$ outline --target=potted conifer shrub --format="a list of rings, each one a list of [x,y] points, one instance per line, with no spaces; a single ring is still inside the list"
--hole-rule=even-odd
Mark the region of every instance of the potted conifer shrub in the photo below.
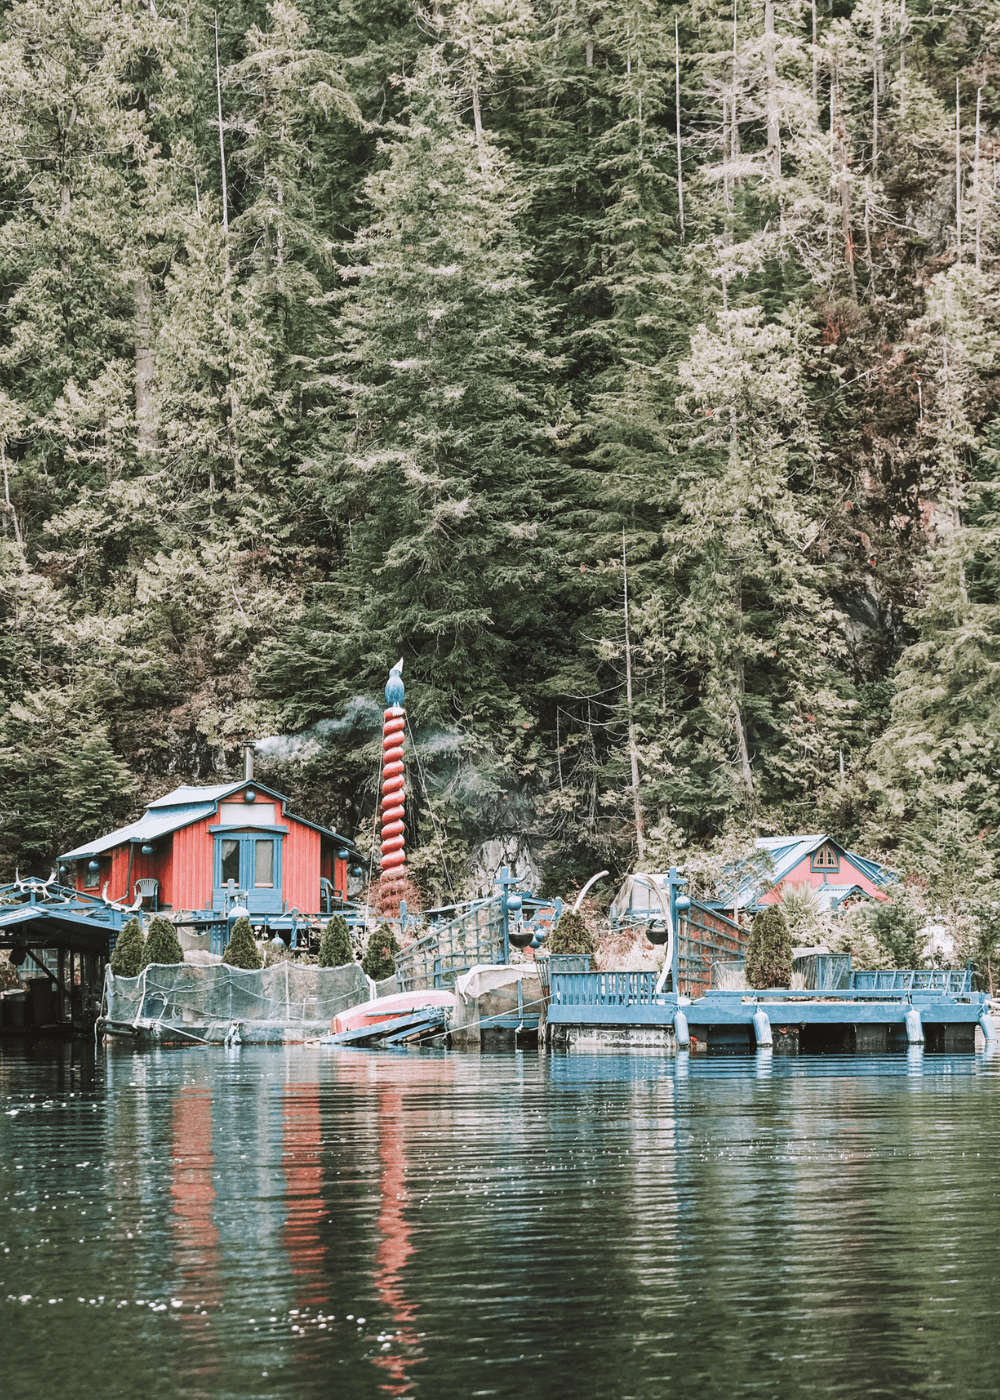
[[[184,956],[173,923],[164,916],[154,916],[150,922],[143,953],[142,968],[156,964],[167,965],[184,963]]]
[[[222,959],[224,964],[245,970],[260,970],[263,964],[263,959],[254,939],[249,919],[245,916],[240,916],[235,922]]]
[[[117,937],[110,961],[110,969],[115,976],[133,977],[138,976],[144,964],[144,939],[141,922],[137,917],[133,917],[125,925]]]
[[[747,988],[758,990],[770,988],[790,988],[793,954],[792,939],[784,913],[778,904],[767,905],[755,916],[748,943],[745,961],[745,979]]]
[[[319,953],[319,967],[338,967],[354,961],[354,955],[347,923],[342,915],[336,915],[329,920],[322,935]]]
[[[561,916],[546,943],[550,958],[549,973],[562,972],[580,972],[592,970],[596,948],[594,937],[581,914],[567,910]]]

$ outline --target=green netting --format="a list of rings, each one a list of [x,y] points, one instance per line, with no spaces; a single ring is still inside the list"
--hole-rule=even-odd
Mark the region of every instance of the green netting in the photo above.
[[[331,1020],[340,1012],[369,999],[369,983],[358,963],[328,969],[285,961],[255,972],[220,964],[206,967],[186,964],[152,965],[134,979],[106,973],[104,1016],[111,1029],[132,1027],[155,1034],[171,1030],[186,1030],[197,1038],[222,1041],[237,1031],[243,1040],[254,1027],[289,1028],[319,1032],[329,1029]]]

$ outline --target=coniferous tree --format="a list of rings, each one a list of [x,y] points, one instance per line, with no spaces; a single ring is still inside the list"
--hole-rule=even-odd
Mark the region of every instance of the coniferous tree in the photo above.
[[[337,967],[354,961],[354,954],[347,924],[342,916],[338,915],[329,920],[322,935],[319,953],[319,967]]]
[[[393,976],[395,969],[395,954],[400,951],[400,946],[388,923],[383,923],[370,934],[362,964],[362,968],[366,975],[374,981],[381,981]]]
[[[163,916],[154,916],[150,921],[143,952],[142,968],[154,965],[170,965],[184,963],[184,955],[178,939],[175,927],[171,920]]]
[[[747,986],[755,989],[790,987],[792,968],[792,940],[784,914],[779,904],[770,904],[755,915],[745,956],[745,974]]]
[[[110,962],[111,971],[117,976],[134,977],[140,973],[144,964],[144,937],[140,920],[133,916],[125,925],[116,939]]]
[[[223,955],[222,963],[245,970],[259,970],[263,965],[262,956],[254,940],[251,926],[248,918],[242,916],[235,921]]]

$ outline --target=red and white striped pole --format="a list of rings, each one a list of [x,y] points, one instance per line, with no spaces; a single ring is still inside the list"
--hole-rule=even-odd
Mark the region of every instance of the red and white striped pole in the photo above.
[[[383,733],[381,880],[381,903],[385,912],[399,900],[405,879],[405,827],[403,819],[405,807],[404,748],[405,719],[402,659],[392,668],[385,690],[386,705]]]

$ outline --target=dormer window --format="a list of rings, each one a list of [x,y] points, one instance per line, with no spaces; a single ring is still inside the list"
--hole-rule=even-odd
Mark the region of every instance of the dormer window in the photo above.
[[[812,870],[820,872],[839,871],[839,856],[834,846],[830,842],[826,842],[813,853],[812,860]]]

